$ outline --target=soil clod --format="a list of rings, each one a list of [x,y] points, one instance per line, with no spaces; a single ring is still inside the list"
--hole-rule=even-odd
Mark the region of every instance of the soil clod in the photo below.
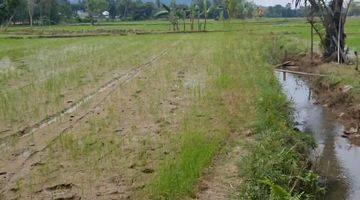
[[[154,169],[150,168],[146,168],[142,170],[142,172],[147,174],[154,173]]]

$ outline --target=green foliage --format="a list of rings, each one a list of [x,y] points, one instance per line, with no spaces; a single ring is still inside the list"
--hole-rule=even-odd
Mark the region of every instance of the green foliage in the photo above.
[[[172,24],[174,32],[175,30],[179,31],[179,20],[182,19],[183,21],[184,30],[185,32],[186,23],[185,21],[187,17],[189,17],[191,11],[185,8],[180,8],[180,7],[176,5],[176,1],[174,0],[171,3],[170,7],[164,4],[162,4],[162,7],[166,10],[160,10],[153,16],[157,18],[166,16],[171,24]]]
[[[271,180],[265,179],[267,180],[260,180],[259,183],[269,186],[271,188],[271,192],[270,199],[285,200],[291,199],[291,195],[283,188],[278,185],[274,184]]]
[[[306,17],[308,10],[306,7],[301,7],[298,9],[292,9],[291,5],[289,2],[286,6],[278,5],[274,6],[270,6],[265,9],[265,17],[274,18],[287,18],[302,17]]]
[[[35,2],[34,0],[1,0],[0,19],[4,22],[8,20],[13,14],[14,21],[27,24],[30,18],[30,12],[34,23],[34,24],[45,25],[56,24],[62,21],[70,23],[75,22],[91,22],[94,24],[96,20],[105,18],[100,14],[104,11],[109,11],[109,19],[120,19],[128,21],[150,19],[159,17],[168,16],[171,23],[177,26],[179,19],[193,18],[195,17],[204,19],[213,18],[219,19],[221,13],[228,19],[228,9],[234,11],[234,17],[239,18],[248,18],[253,17],[255,6],[256,5],[245,0],[230,0],[222,2],[212,2],[208,0],[193,0],[190,5],[178,5],[175,0],[169,1],[163,4],[159,1],[155,2],[148,2],[124,0],[87,0],[69,3],[67,0],[40,0]],[[77,15],[77,11],[86,11],[86,13]],[[17,5],[16,9],[12,8],[13,3]],[[163,9],[168,10],[167,14],[161,11]],[[235,6],[234,9],[226,6]]]
[[[7,23],[10,18],[14,17],[16,8],[20,5],[20,1],[18,0],[0,0],[0,25],[4,25],[2,24]]]
[[[254,17],[255,16],[256,6],[254,3],[242,0],[242,1],[237,0],[239,1],[238,2],[236,5],[236,17],[241,19],[250,18]]]
[[[297,58],[302,54],[305,52],[306,46],[305,44],[296,38],[285,37],[281,35],[276,35],[268,38],[269,42],[268,45],[265,45],[262,50],[264,56],[269,64],[276,65],[281,63],[291,58]]]
[[[102,14],[100,13],[106,9],[108,5],[106,0],[87,0],[85,1],[86,9],[89,13],[91,20],[92,18],[92,25],[94,22],[94,17]]]
[[[231,17],[236,18],[242,18],[240,19],[250,18],[254,17],[256,8],[256,5],[252,2],[250,2],[246,0],[227,0],[226,2],[227,8]]]

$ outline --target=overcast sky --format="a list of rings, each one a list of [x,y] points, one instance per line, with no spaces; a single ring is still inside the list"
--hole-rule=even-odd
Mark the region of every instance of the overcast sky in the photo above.
[[[253,0],[256,4],[261,5],[267,6],[271,6],[279,4],[281,5],[285,5],[290,2],[291,4],[292,2],[292,0]]]
[[[288,3],[291,3],[294,8],[293,0],[251,0],[253,1],[258,5],[269,6],[273,6],[279,4],[284,6],[285,5]],[[354,2],[356,2],[360,3],[360,0],[354,0]],[[349,0],[344,1],[347,2],[349,2]]]

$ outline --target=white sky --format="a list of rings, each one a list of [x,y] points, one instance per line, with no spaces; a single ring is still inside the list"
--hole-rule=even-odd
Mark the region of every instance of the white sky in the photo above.
[[[288,3],[292,3],[292,0],[253,0],[256,4],[266,6],[273,6],[279,4],[284,6],[285,5]]]
[[[279,4],[284,6],[288,3],[292,3],[293,8],[294,7],[293,2],[293,0],[251,0],[254,1],[256,4],[266,6],[273,6]],[[354,2],[356,2],[360,3],[360,0],[354,0]],[[345,1],[345,2],[349,2],[347,1],[349,0]]]

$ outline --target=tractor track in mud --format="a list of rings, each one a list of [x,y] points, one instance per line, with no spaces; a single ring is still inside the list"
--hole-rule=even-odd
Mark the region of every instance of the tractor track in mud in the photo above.
[[[7,87],[12,87],[12,89],[17,90],[21,90],[31,86],[35,84],[42,84],[47,81],[51,79],[47,78],[42,78],[44,79],[39,79],[32,83],[21,84],[17,86],[9,86]],[[23,65],[25,63],[25,59],[16,59],[11,61],[14,63],[16,69],[19,66]],[[141,51],[130,56],[126,59],[123,61],[126,61],[132,59],[145,53],[146,50],[141,50]],[[59,73],[57,74],[64,74],[69,73],[74,70],[79,69],[77,68],[73,69],[69,69],[57,72]],[[120,75],[112,79],[120,78],[119,77],[124,75],[124,73],[121,74],[123,75]],[[51,76],[51,74],[48,74],[48,76]],[[3,132],[5,131],[0,131],[0,133]],[[6,131],[11,131],[10,129]],[[0,62],[1,64],[1,60]]]
[[[22,175],[31,170],[31,166],[39,160],[35,158],[41,152],[46,149],[63,134],[68,131],[85,118],[92,114],[96,113],[96,109],[102,105],[116,90],[118,87],[126,84],[138,76],[142,71],[147,69],[159,59],[168,53],[169,49],[177,45],[180,42],[175,42],[165,49],[148,61],[140,65],[129,70],[129,72],[121,75],[112,79],[95,91],[72,104],[72,105],[53,115],[44,119],[32,126],[21,130],[16,135],[21,139],[27,137],[33,134],[37,131],[40,131],[53,124],[68,115],[78,110],[83,104],[87,103],[96,98],[100,98],[95,104],[85,110],[86,111],[72,121],[67,123],[51,138],[43,145],[29,153],[28,151],[26,154],[26,148],[21,149],[22,152],[15,156],[15,158],[11,158],[11,163],[0,169],[0,173],[7,176],[5,184],[2,187],[0,194],[4,194],[12,188],[17,179],[23,177]],[[13,169],[12,173],[7,172],[9,169]],[[14,135],[11,135],[7,137],[13,137]],[[24,141],[23,143],[27,143],[29,141]],[[35,160],[35,162],[30,162],[31,160]]]
[[[0,143],[5,140],[15,136],[20,137],[30,134],[37,130],[53,123],[57,121],[57,119],[67,114],[73,113],[79,107],[85,103],[89,101],[98,94],[107,89],[111,87],[115,87],[114,89],[115,89],[117,84],[121,85],[123,83],[118,83],[122,81],[122,79],[130,76],[130,80],[132,78],[131,75],[139,72],[137,71],[151,64],[159,58],[167,53],[168,49],[165,49],[158,55],[154,57],[149,61],[140,65],[129,70],[131,72],[125,73],[127,74],[122,74],[114,78],[107,82],[98,89],[95,91],[87,95],[76,102],[72,103],[71,105],[64,109],[43,119],[40,121],[30,126],[28,126],[19,130],[14,133],[6,135],[7,136],[0,137]],[[11,131],[9,130],[5,130],[0,132],[1,133]]]

